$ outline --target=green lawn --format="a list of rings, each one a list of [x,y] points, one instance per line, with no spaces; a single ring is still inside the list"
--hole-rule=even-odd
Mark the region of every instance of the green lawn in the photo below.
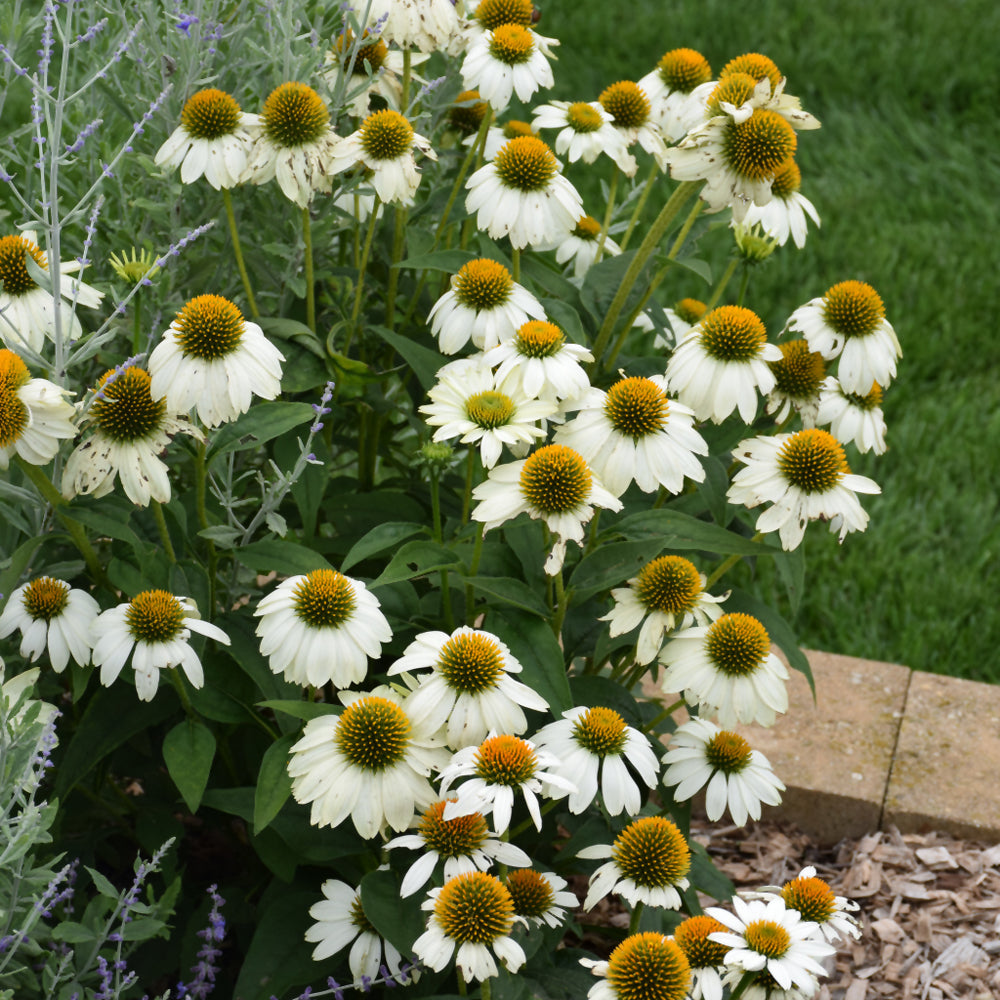
[[[616,79],[641,77],[670,48],[686,46],[701,50],[716,71],[733,55],[754,50],[771,55],[788,78],[788,88],[824,123],[819,133],[799,133],[803,191],[816,204],[824,223],[799,253],[790,244],[753,278],[746,303],[776,332],[793,309],[842,279],[867,280],[879,290],[904,349],[898,379],[886,394],[889,453],[855,463],[854,470],[877,479],[884,496],[864,499],[872,519],[867,534],[850,536],[841,547],[817,526],[809,531],[807,589],[797,624],[803,644],[975,679],[1000,681],[1000,616],[994,596],[1000,586],[996,479],[1000,470],[1000,338],[997,334],[996,234],[1000,231],[1000,160],[992,107],[1000,10],[991,0],[880,5],[850,0],[675,4],[639,0],[621,8],[628,21],[610,24],[596,0],[542,0],[541,29],[561,38],[554,97],[588,101]],[[697,288],[675,286],[667,295],[699,294]]]

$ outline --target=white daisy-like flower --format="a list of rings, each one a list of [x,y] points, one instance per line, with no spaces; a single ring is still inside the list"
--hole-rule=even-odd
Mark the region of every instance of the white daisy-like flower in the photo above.
[[[667,147],[662,134],[652,117],[650,101],[640,85],[632,81],[618,81],[605,89],[599,96],[599,103],[613,118],[613,127],[623,138],[628,147],[637,143],[652,156],[661,171],[666,169]],[[622,167],[623,172],[628,176],[634,175],[636,167],[630,172]]]
[[[439,861],[444,861],[444,880],[449,880],[456,875],[488,870],[494,863],[516,867],[528,867],[531,863],[529,856],[519,847],[491,836],[484,818],[480,813],[472,813],[447,820],[443,818],[446,799],[430,804],[419,819],[416,833],[396,837],[385,845],[386,850],[403,847],[419,851],[420,855],[404,876],[400,892],[402,898],[408,897],[423,887],[434,871]]]
[[[47,256],[39,247],[36,230],[25,230],[19,234],[0,237],[0,342],[9,347],[24,345],[37,354],[41,351],[45,338],[55,338],[56,304],[52,292],[40,286],[28,271],[26,260],[27,256],[43,271],[49,271]],[[60,322],[62,334],[67,340],[75,340],[82,334],[82,328],[74,310],[74,303],[96,309],[104,294],[79,280],[65,276],[80,270],[80,263],[74,260],[59,263],[60,283]]]
[[[191,184],[203,176],[215,190],[228,189],[240,184],[246,173],[249,151],[259,130],[259,117],[242,111],[239,105],[229,93],[213,88],[197,91],[186,101],[181,114],[181,123],[157,151],[154,161],[155,165],[180,170],[183,184]]]
[[[404,54],[398,50],[390,50],[383,38],[370,36],[366,31],[354,54],[354,63],[349,63],[356,39],[355,33],[348,28],[335,38],[333,46],[325,55],[320,74],[329,95],[336,95],[339,86],[345,86],[346,110],[355,118],[368,116],[372,96],[380,97],[392,110],[399,110],[402,96],[402,82],[400,78],[404,64]],[[411,56],[411,66],[427,57],[420,55]]]
[[[260,118],[261,129],[250,152],[245,178],[259,185],[276,179],[283,194],[301,208],[307,208],[316,192],[329,193],[332,189],[331,161],[341,140],[331,127],[329,112],[324,102],[312,88],[302,83],[287,82],[274,89],[265,102]]]
[[[261,654],[268,657],[271,670],[293,683],[318,687],[330,682],[339,690],[360,683],[367,676],[368,660],[380,658],[383,644],[391,640],[392,632],[376,598],[362,583],[331,569],[317,569],[307,574],[293,576],[281,582],[274,591],[262,598],[253,616],[261,618],[257,625]]]
[[[137,505],[147,506],[152,498],[161,503],[169,502],[171,493],[166,464],[158,456],[168,446],[173,434],[183,433],[203,441],[203,433],[185,418],[170,412],[165,401],[152,399],[150,376],[145,369],[131,366],[107,371],[102,377],[84,422],[93,425],[93,434],[73,451],[66,463],[61,486],[63,496],[69,499],[76,495],[104,496],[112,491],[117,476],[127,496]]]
[[[401,113],[385,108],[368,116],[359,129],[338,143],[328,166],[331,173],[339,173],[360,164],[372,172],[365,182],[372,185],[382,202],[411,205],[420,180],[420,173],[415,163],[414,148],[435,161],[437,156],[426,138],[414,132],[408,120]]]
[[[820,426],[829,425],[832,435],[842,443],[853,442],[861,453],[872,451],[876,454],[883,454],[886,450],[886,426],[881,406],[883,395],[881,387],[875,382],[867,394],[847,393],[835,377],[831,376],[823,381],[820,391],[815,423]]]
[[[650,101],[652,117],[665,137],[674,143],[691,129],[706,119],[705,100],[714,87],[710,65],[702,54],[690,48],[677,48],[669,51],[662,56],[655,69],[637,82]]]
[[[778,346],[782,356],[780,360],[768,363],[776,383],[767,398],[766,413],[774,415],[779,424],[785,421],[793,409],[798,413],[804,427],[816,426],[821,391],[826,373],[826,366],[820,353],[810,350],[808,343],[803,339],[783,341]]]
[[[476,214],[476,226],[495,239],[508,235],[513,248],[541,247],[560,242],[574,227],[578,219],[585,214],[579,193],[561,173],[561,165],[549,147],[538,138],[520,137],[508,141],[497,153],[494,159],[475,172],[467,181],[466,210]]]
[[[764,206],[750,205],[744,218],[744,224],[748,226],[760,224],[764,232],[783,246],[791,235],[797,248],[804,248],[807,232],[807,216],[820,228],[821,220],[812,202],[800,193],[801,171],[793,159],[789,159],[776,171],[772,184],[770,201]]]
[[[730,114],[736,121],[743,121],[757,108],[775,111],[780,114],[797,130],[814,130],[820,127],[819,120],[802,109],[800,99],[784,92],[786,81],[777,65],[768,57],[760,53],[750,52],[733,58],[722,69],[715,90],[707,97],[708,115]]]
[[[555,140],[555,153],[566,157],[571,164],[581,159],[586,164],[593,163],[603,153],[616,163],[627,176],[633,176],[637,167],[635,159],[628,151],[628,144],[623,134],[612,126],[613,116],[598,102],[579,102],[553,101],[533,110],[533,125],[535,129],[561,129]]]
[[[756,892],[740,892],[745,899],[779,897],[789,909],[799,912],[803,919],[815,923],[817,927],[817,935],[834,945],[860,939],[861,929],[857,919],[850,914],[859,910],[858,903],[841,896],[836,896],[828,883],[818,877],[815,866],[807,866],[793,879],[785,882],[783,886],[766,886]]]
[[[764,502],[772,504],[757,518],[756,529],[761,532],[778,531],[782,548],[790,552],[802,542],[807,522],[821,518],[829,521],[831,532],[838,532],[841,543],[849,532],[866,529],[869,517],[860,504],[856,493],[879,494],[881,488],[871,479],[851,473],[843,448],[833,435],[821,429],[808,428],[794,433],[755,438],[744,442],[733,451],[733,457],[747,465],[732,480],[727,496],[731,502],[753,508]]]
[[[443,814],[445,820],[476,812],[492,815],[493,825],[498,834],[503,834],[509,827],[516,795],[520,791],[537,830],[543,829],[538,794],[553,798],[563,797],[575,790],[575,784],[555,773],[561,764],[554,755],[536,747],[533,742],[510,734],[490,734],[480,745],[466,747],[458,751],[440,774],[442,796],[447,796],[450,788],[458,779],[467,778],[456,790],[456,797],[447,801]]]
[[[531,137],[540,139],[539,133],[533,128],[529,122],[515,119],[509,119],[499,126],[490,126],[487,130],[483,151],[483,160],[492,161],[503,146],[513,138]],[[463,145],[471,145],[476,139],[476,135],[472,135],[463,140]]]
[[[775,378],[767,362],[780,361],[783,356],[779,347],[768,342],[764,325],[754,312],[741,306],[727,305],[712,310],[690,329],[671,356],[666,373],[670,388],[686,406],[690,407],[697,419],[720,423],[736,409],[745,423],[752,423],[757,412],[758,392],[766,396],[774,388]]]
[[[375,208],[377,199],[373,189],[369,187],[363,179],[359,179],[358,183],[333,199],[333,205],[354,218],[360,223],[366,222]]]
[[[845,391],[858,394],[867,394],[875,382],[885,388],[896,375],[896,361],[901,355],[901,348],[893,328],[886,319],[883,300],[870,285],[850,279],[832,286],[823,297],[814,299],[794,311],[787,324],[789,329],[801,332],[809,343],[811,349],[820,352],[827,361],[839,358],[837,375]]]
[[[627,936],[611,953],[607,962],[580,958],[580,963],[590,969],[593,975],[601,978],[587,993],[588,1000],[634,1000],[637,996],[650,1000],[688,1000],[692,977],[688,959],[674,940],[656,932],[643,932]]]
[[[448,756],[439,738],[412,725],[399,694],[384,685],[369,693],[341,691],[338,696],[346,708],[338,715],[323,715],[308,721],[300,740],[292,746],[287,770],[292,779],[292,796],[301,804],[311,804],[310,822],[317,827],[335,827],[350,817],[360,837],[371,839],[387,826],[400,833],[410,825],[415,814],[437,799],[428,776],[443,765]]]
[[[64,670],[71,656],[76,663],[83,666],[89,663],[91,653],[90,626],[101,610],[97,602],[87,591],[73,588],[63,581],[43,575],[20,586],[12,592],[0,617],[0,638],[6,638],[16,630],[21,632],[20,655],[30,662],[36,660],[47,650],[51,665],[57,673]]]
[[[667,398],[667,379],[661,375],[650,378],[623,377],[605,392],[595,387],[567,407],[580,412],[575,418],[557,429],[554,440],[579,452],[612,494],[620,497],[634,480],[642,492],[656,492],[661,486],[674,495],[682,492],[685,478],[702,483],[706,472],[696,456],[708,454],[708,445],[693,426],[694,414],[685,404]]]
[[[770,639],[765,628],[755,617],[741,613],[732,613],[724,615],[707,627],[690,628],[674,635],[660,654],[660,662],[667,668],[661,680],[663,692],[683,692],[687,701],[714,712],[723,726],[755,722],[765,726],[773,725],[777,714],[787,711],[788,697],[785,682],[788,677],[787,669],[778,657],[770,651]]]
[[[482,981],[496,976],[498,972],[494,954],[511,973],[515,972],[525,963],[525,953],[510,935],[516,917],[510,893],[495,876],[482,872],[455,875],[441,888],[432,889],[421,908],[431,911],[426,931],[413,943],[414,956],[423,964],[440,972],[454,959],[457,968],[466,982],[473,980]]]
[[[809,988],[803,989],[791,985],[787,990],[780,987],[776,980],[764,970],[756,973],[740,995],[742,1000],[807,1000],[816,994],[817,983],[813,983]],[[732,991],[742,982],[746,973],[741,967],[728,967],[722,978],[722,984]]]
[[[451,0],[371,0],[370,5],[361,6],[360,13],[368,11],[367,21],[363,27],[374,32],[378,26],[380,37],[402,49],[415,48],[424,53],[432,53],[436,51],[450,51],[461,37],[461,25],[458,8]]]
[[[465,137],[462,139],[463,145],[470,145],[475,142],[487,113],[490,109],[488,103],[482,100],[479,91],[474,89],[470,89],[459,92],[450,106],[448,114],[448,122],[451,128]]]
[[[545,320],[545,311],[535,296],[513,280],[510,271],[503,265],[487,257],[468,261],[451,279],[451,288],[436,301],[428,316],[432,334],[437,335],[441,352],[448,355],[456,354],[470,339],[477,348],[487,351],[512,338],[529,319]]]
[[[628,582],[629,586],[610,591],[615,604],[611,611],[598,620],[610,622],[610,636],[622,635],[643,623],[637,641],[635,662],[642,665],[652,662],[660,651],[666,633],[695,624],[707,625],[723,613],[717,606],[726,596],[714,597],[705,591],[706,578],[686,557],[667,555],[653,560]]]
[[[544,320],[531,320],[521,325],[513,337],[486,351],[483,357],[483,364],[494,369],[496,379],[520,388],[528,397],[558,401],[579,396],[589,388],[590,382],[580,363],[594,360],[588,348],[568,342],[562,330],[554,324]]]
[[[224,297],[208,294],[190,299],[176,316],[149,357],[150,391],[154,400],[164,399],[169,411],[184,413],[196,406],[199,419],[208,429],[233,420],[249,409],[254,396],[270,401],[279,395],[284,356],[265,336],[259,325],[245,319],[237,306]]]
[[[48,380],[32,378],[26,365],[14,351],[0,348],[0,469],[7,470],[11,457],[15,454],[29,464],[41,466],[49,463],[59,451],[60,441],[75,438],[74,407],[66,400],[67,392]]]
[[[310,906],[309,914],[316,922],[308,927],[305,933],[305,940],[316,945],[312,954],[313,961],[322,961],[339,952],[348,945],[352,944],[348,960],[354,984],[359,985],[365,980],[377,979],[383,962],[394,977],[400,973],[403,957],[391,943],[380,936],[368,919],[364,912],[359,891],[336,879],[327,879],[321,887],[324,899]]]
[[[558,405],[552,400],[533,399],[506,381],[498,381],[488,367],[467,361],[450,371],[441,370],[438,374],[438,383],[427,392],[431,402],[419,408],[430,426],[437,427],[432,440],[439,442],[457,438],[464,444],[479,444],[483,466],[490,470],[499,459],[505,444],[516,454],[524,454],[532,442],[544,436],[545,430],[538,424],[555,413]]]
[[[418,686],[407,698],[407,713],[416,726],[433,731],[446,727],[448,745],[454,749],[480,743],[491,730],[516,734],[523,733],[529,726],[523,710],[546,711],[549,703],[529,687],[510,676],[523,668],[504,643],[492,633],[461,626],[450,635],[439,631],[420,633],[388,671],[388,675],[429,671],[429,675],[418,677]]]
[[[466,50],[478,38],[488,31],[494,31],[503,25],[512,24],[531,29],[538,19],[536,9],[530,0],[471,0],[466,6],[471,15],[464,26]],[[546,55],[551,55],[551,49],[560,44],[559,39],[536,35],[537,44]]]
[[[615,241],[606,236],[602,248],[600,238],[602,224],[592,216],[585,215],[578,220],[573,230],[563,238],[556,248],[556,263],[565,264],[573,260],[573,277],[578,284],[582,284],[588,270],[597,260],[599,255],[616,256],[621,253],[621,248]]]
[[[492,470],[487,480],[474,489],[472,498],[481,501],[471,514],[473,520],[484,522],[487,531],[527,512],[532,519],[541,519],[556,536],[556,542],[545,563],[545,572],[552,577],[560,572],[564,561],[567,541],[583,544],[584,525],[592,518],[596,506],[616,511],[622,509],[622,503],[601,484],[579,453],[564,445],[553,444],[541,447],[525,460],[503,465]]]
[[[823,941],[816,939],[817,924],[802,919],[798,911],[788,909],[780,898],[747,901],[735,895],[732,900],[735,914],[719,907],[709,907],[705,912],[727,926],[728,931],[712,933],[709,939],[729,947],[725,960],[726,966],[734,966],[742,971],[765,972],[772,977],[779,987],[786,990],[795,985],[808,994],[816,989],[816,977],[827,975],[819,960],[833,954],[835,949]]]
[[[556,772],[575,783],[577,789],[569,795],[568,806],[571,813],[579,814],[589,806],[600,792],[604,807],[611,816],[624,812],[634,816],[642,807],[641,790],[631,774],[629,764],[648,788],[655,788],[658,768],[657,761],[647,738],[637,730],[627,725],[619,713],[606,707],[578,707],[562,712],[562,718],[543,727],[534,737],[537,746],[552,752],[560,762]]]
[[[130,658],[135,674],[136,691],[140,700],[150,701],[157,692],[160,670],[181,667],[194,689],[204,686],[204,673],[200,659],[188,642],[192,631],[227,645],[231,640],[218,626],[201,620],[195,603],[191,598],[177,597],[166,591],[154,589],[142,592],[131,600],[101,613],[91,623],[92,656],[94,664],[100,668],[100,683],[110,687]]]
[[[723,994],[722,976],[725,955],[728,949],[723,945],[709,939],[709,934],[726,931],[726,926],[712,917],[701,914],[684,919],[674,930],[673,940],[688,960],[692,976],[690,991],[690,1000],[722,1000]]]
[[[762,804],[779,805],[785,785],[775,775],[767,758],[735,732],[723,730],[707,719],[696,717],[678,727],[671,736],[667,754],[662,758],[666,768],[662,781],[666,787],[675,786],[673,794],[676,801],[687,801],[705,786],[706,790],[706,813],[711,822],[718,820],[727,808],[736,826],[745,826],[748,819],[760,820]]]
[[[678,910],[682,904],[681,892],[690,886],[687,877],[691,864],[691,856],[684,835],[672,821],[662,816],[645,816],[633,821],[620,832],[613,845],[595,845],[582,849],[577,856],[587,859],[611,858],[608,862],[597,868],[591,876],[584,909],[590,909],[611,891],[621,896],[634,908],[638,903]]]
[[[663,311],[667,319],[668,329],[657,335],[653,345],[657,348],[671,351],[682,341],[689,330],[704,317],[707,311],[705,303],[697,299],[687,297],[677,302],[673,309],[665,307]],[[650,329],[652,324],[650,320]]]
[[[469,44],[461,69],[464,88],[478,90],[482,98],[498,112],[506,109],[514,93],[525,103],[540,88],[551,88],[554,82],[552,70],[538,37],[530,28],[518,24],[508,23],[476,35]]]
[[[526,921],[528,925],[540,926],[544,924],[553,928],[561,927],[565,922],[567,908],[574,910],[580,905],[574,892],[563,891],[567,885],[566,880],[551,872],[539,872],[527,867],[509,872],[503,883],[513,899],[515,915]]]

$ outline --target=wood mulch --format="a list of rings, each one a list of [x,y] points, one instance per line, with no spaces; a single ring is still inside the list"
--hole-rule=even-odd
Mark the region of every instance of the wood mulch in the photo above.
[[[1000,845],[986,845],[933,833],[921,835],[879,832],[829,848],[816,847],[805,834],[784,824],[761,822],[748,829],[694,822],[691,832],[739,889],[756,889],[764,885],[782,885],[809,864],[838,894],[859,902],[862,939],[843,947],[831,961],[831,974],[816,995],[817,1000],[875,1000],[886,996],[902,1000],[1000,1000]]]

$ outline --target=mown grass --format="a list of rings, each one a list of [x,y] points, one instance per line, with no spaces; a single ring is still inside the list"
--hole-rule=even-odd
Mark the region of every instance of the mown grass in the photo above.
[[[786,247],[752,280],[746,302],[776,331],[793,309],[846,277],[869,281],[880,291],[905,355],[884,402],[891,450],[880,458],[861,458],[852,467],[882,484],[883,496],[864,500],[871,517],[869,531],[838,544],[816,526],[807,535],[807,588],[796,623],[803,644],[973,679],[1000,681],[1000,610],[994,596],[1000,587],[997,479],[1000,468],[1000,338],[997,334],[996,232],[1000,231],[1000,163],[989,102],[995,87],[995,50],[988,40],[1000,37],[1000,9],[988,0],[877,6],[857,0],[767,2],[739,6],[720,0],[665,6],[655,0],[635,0],[608,21],[607,6],[592,0],[543,0],[541,29],[561,38],[554,97],[593,100],[602,88],[622,77],[638,79],[669,49],[688,45],[703,52],[717,71],[731,56],[754,49],[772,56],[787,76],[788,86],[823,123],[821,132],[799,134],[803,188],[823,217],[822,231],[811,231],[805,251]],[[667,294],[698,294],[697,289],[677,287]]]

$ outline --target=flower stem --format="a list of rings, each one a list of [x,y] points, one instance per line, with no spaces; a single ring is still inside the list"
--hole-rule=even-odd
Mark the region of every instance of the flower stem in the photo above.
[[[629,928],[629,935],[634,934],[638,932],[640,922],[644,907],[644,903],[640,900],[635,903],[630,917]]]
[[[161,544],[171,564],[176,563],[176,557],[166,522],[161,503],[153,498],[150,505],[150,509],[157,527],[160,536]]]
[[[396,299],[400,269],[395,266],[402,258],[402,254],[405,243],[406,222],[408,217],[408,210],[403,207],[396,207],[394,214],[394,230],[391,261],[387,285],[385,326],[391,330],[394,324]]]
[[[174,667],[165,671],[170,681],[178,693],[182,705],[188,718],[192,720],[196,720],[200,717],[194,708],[179,672],[179,668]]]
[[[616,164],[610,181],[608,199],[599,237],[595,263],[600,261],[603,255],[610,225],[614,212],[618,184],[621,170]]]
[[[133,317],[133,354],[138,355],[141,350],[142,337],[141,314],[141,296],[137,295],[134,300]]]
[[[652,190],[654,182],[659,172],[659,168],[655,160],[651,165],[650,171],[641,194],[635,207],[620,245],[622,252],[626,249],[639,218]]]
[[[565,617],[572,589],[567,590],[564,588],[562,568],[554,575],[554,585],[555,613],[552,620],[552,628],[555,636],[558,640],[561,634],[561,630]]]
[[[755,980],[757,973],[753,971],[746,971],[740,981],[730,995],[729,1000],[737,1000],[745,991],[748,986]]]
[[[709,301],[706,305],[706,312],[712,310],[717,304],[740,263],[738,258],[731,259],[727,268],[717,284]]]
[[[485,529],[485,522],[478,522],[473,554],[470,570],[470,576],[474,577],[477,573],[481,559]],[[466,624],[471,627],[475,624],[475,583],[467,582],[465,588],[466,618]]]
[[[477,453],[475,447],[470,447],[468,454],[465,484],[465,488],[463,497],[462,520],[463,525],[468,522],[471,505],[471,498],[475,468],[476,455]]]
[[[516,247],[512,247],[512,270],[511,272],[514,283],[519,283],[520,279],[520,250]]]
[[[491,993],[490,978],[485,978],[481,984],[481,996],[482,1000],[491,1000]]]
[[[244,288],[252,318],[257,319],[260,314],[253,293],[242,253],[233,207],[231,195],[228,189],[223,188],[222,192],[237,265]]]
[[[744,558],[743,554],[736,553],[731,555],[719,565],[707,579],[704,589],[707,592],[710,587],[715,583],[730,569],[738,563]],[[763,532],[756,532],[751,540],[758,543],[763,537]]]
[[[207,454],[208,444],[206,440],[199,445],[195,466],[196,508],[198,520],[202,529],[207,529],[209,525],[206,502],[207,487]],[[214,541],[206,537],[206,548],[208,557],[209,605],[207,616],[209,621],[214,619],[216,607],[216,592],[218,557]]]
[[[355,332],[362,302],[365,275],[380,206],[380,200],[376,194],[372,209],[359,266],[359,271],[346,343],[343,350],[344,355],[348,354],[351,341]]]
[[[302,222],[304,246],[307,324],[315,336],[316,333],[316,318],[313,251],[311,235],[311,222],[309,209],[307,205],[302,211]]]

